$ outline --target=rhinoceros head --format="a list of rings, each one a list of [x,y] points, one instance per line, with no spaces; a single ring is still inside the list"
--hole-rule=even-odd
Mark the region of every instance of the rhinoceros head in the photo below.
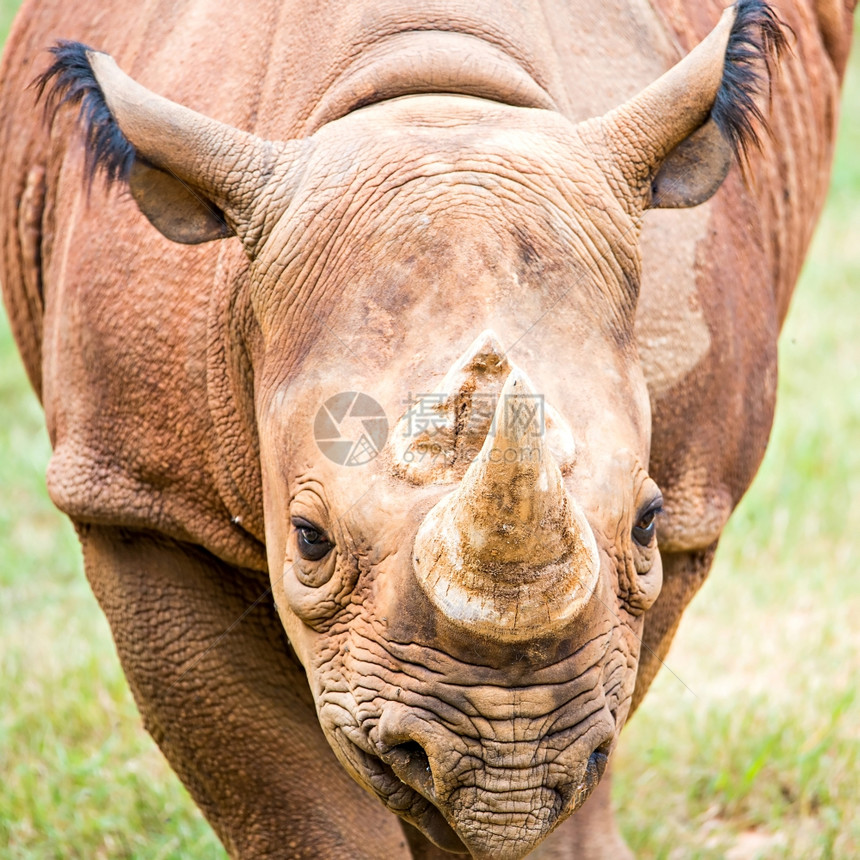
[[[659,594],[662,569],[654,531],[661,493],[648,475],[651,412],[632,332],[641,270],[637,234],[646,207],[695,205],[715,192],[728,170],[733,145],[749,134],[751,55],[775,37],[761,3],[727,11],[716,29],[696,50],[635,98],[604,116],[574,126],[559,113],[449,95],[420,95],[376,104],[334,120],[301,141],[266,142],[156,96],[125,76],[107,55],[68,46],[93,72],[88,134],[94,157],[110,175],[126,177],[142,211],[168,237],[189,243],[238,234],[250,259],[248,299],[257,330],[252,357],[267,551],[275,600],[292,645],[307,671],[323,730],[340,761],[361,784],[441,846],[486,858],[521,858],[585,800],[598,781],[629,710],[645,613]]]

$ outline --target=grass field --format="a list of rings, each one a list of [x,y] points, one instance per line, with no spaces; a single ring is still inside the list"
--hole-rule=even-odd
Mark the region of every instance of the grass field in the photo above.
[[[860,558],[860,75],[860,59],[855,55],[845,94],[846,107],[832,193],[781,341],[781,374],[777,420],[767,457],[755,484],[728,527],[711,577],[687,614],[667,663],[684,684],[664,670],[625,735],[618,755],[615,791],[626,837],[640,858],[860,858],[860,579],[853,567]],[[48,502],[43,480],[49,449],[40,409],[25,379],[4,318],[0,317],[0,736],[0,858],[222,858],[225,853],[142,728],[118,664],[107,626],[85,582],[72,529]],[[16,3],[0,0],[0,41]]]

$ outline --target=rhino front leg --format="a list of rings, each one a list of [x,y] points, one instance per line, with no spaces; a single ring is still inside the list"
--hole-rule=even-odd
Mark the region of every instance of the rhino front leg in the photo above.
[[[327,860],[409,858],[410,853],[398,820],[355,785],[333,756],[321,732],[303,670],[292,656],[269,595],[254,604],[269,588],[266,576],[231,568],[201,550],[158,537],[116,529],[79,525],[87,576],[112,629],[119,655],[144,723],[234,858],[323,858]]]

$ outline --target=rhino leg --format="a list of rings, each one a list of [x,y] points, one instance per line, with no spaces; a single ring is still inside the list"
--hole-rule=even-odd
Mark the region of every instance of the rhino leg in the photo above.
[[[88,579],[110,623],[120,659],[146,726],[234,858],[323,858],[327,860],[409,858],[410,852],[397,819],[355,785],[332,754],[320,730],[304,672],[292,655],[272,603],[266,575],[231,568],[199,549],[149,535],[111,528],[78,525]]]

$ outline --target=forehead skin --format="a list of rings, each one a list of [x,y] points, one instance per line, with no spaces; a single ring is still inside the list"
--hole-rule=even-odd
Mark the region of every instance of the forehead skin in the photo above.
[[[591,154],[568,122],[552,112],[507,107],[460,97],[409,97],[362,111],[331,124],[313,138],[313,150],[305,156],[298,185],[283,189],[294,194],[289,202],[277,199],[277,186],[265,208],[268,238],[255,261],[254,305],[267,338],[284,319],[284,305],[301,298],[303,289],[314,288],[314,305],[332,299],[324,290],[368,290],[368,284],[356,281],[356,265],[364,277],[414,262],[418,255],[513,234],[518,257],[545,276],[564,268],[564,283],[557,286],[578,296],[594,285],[607,301],[603,315],[625,338],[629,334],[639,275],[639,261],[636,245],[638,224],[628,216]],[[463,278],[458,289],[471,295],[477,291]],[[546,276],[540,280],[545,291],[552,286]],[[370,284],[380,293],[386,284]]]
[[[320,399],[328,382],[335,384],[332,394],[351,386],[375,395],[395,420],[409,391],[430,390],[481,329],[494,328],[510,355],[559,408],[582,397],[585,404],[597,390],[610,397],[612,410],[635,415],[637,447],[647,458],[647,410],[632,331],[639,272],[637,228],[586,147],[564,119],[548,112],[498,106],[459,97],[415,97],[368,109],[335,122],[316,138],[295,195],[287,207],[269,204],[273,225],[254,265],[252,302],[262,330],[266,359],[258,383],[264,398],[293,380]],[[379,382],[397,378],[397,396],[384,402],[390,394]]]

